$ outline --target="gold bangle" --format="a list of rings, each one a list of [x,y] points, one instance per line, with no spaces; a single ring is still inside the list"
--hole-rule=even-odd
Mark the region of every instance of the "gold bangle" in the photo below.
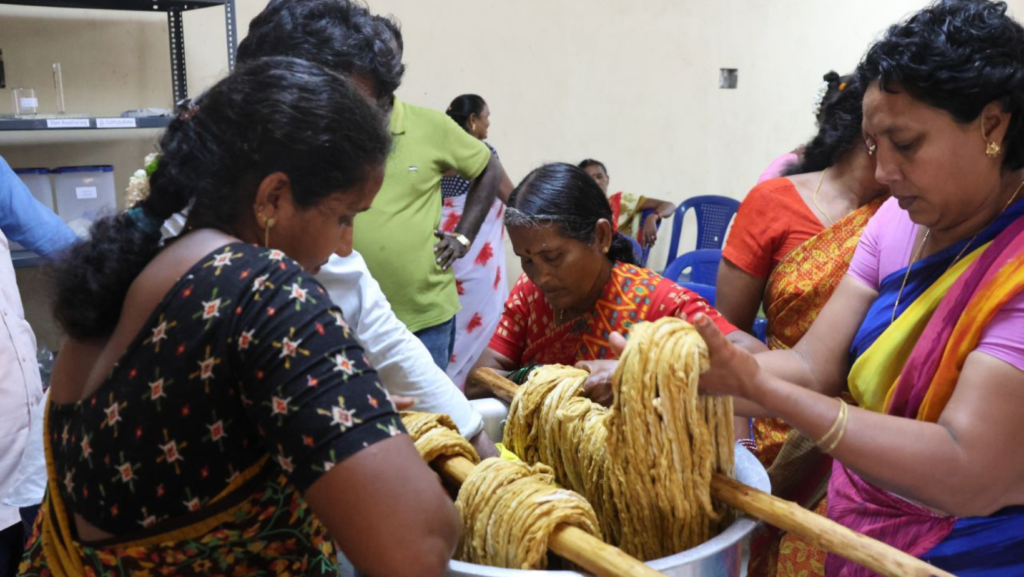
[[[832,426],[827,433],[826,433],[819,439],[814,444],[820,447],[820,446],[835,433],[841,422],[846,409],[847,404],[839,397],[840,407],[837,416]]]
[[[453,233],[450,235],[454,238],[468,250],[470,249],[472,242],[464,235],[460,233]]]
[[[848,422],[848,410],[845,402],[843,408],[846,409],[843,413],[843,418],[842,425],[834,441],[828,447],[824,449],[824,453],[830,453],[837,448],[844,435]]]

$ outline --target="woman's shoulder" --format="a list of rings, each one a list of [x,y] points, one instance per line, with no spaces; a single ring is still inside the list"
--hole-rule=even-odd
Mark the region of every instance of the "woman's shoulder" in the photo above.
[[[652,270],[638,265],[621,262],[616,262],[613,267],[611,281],[619,283],[631,283],[640,282],[656,286],[665,281],[671,282]]]
[[[788,203],[800,200],[799,193],[793,180],[787,177],[779,177],[763,181],[755,185],[748,193],[741,203],[741,207],[754,205],[763,206],[778,206],[779,202]]]
[[[289,286],[301,286],[308,290],[320,285],[315,278],[281,250],[263,247],[240,241],[226,236],[206,235],[200,232],[173,243],[161,252],[138,277],[129,292],[128,301],[151,309],[158,305],[159,295],[169,295],[183,283],[196,287],[203,286],[215,291],[219,299],[237,298],[244,293],[273,289],[289,290]],[[137,301],[131,297],[142,294],[149,295]]]

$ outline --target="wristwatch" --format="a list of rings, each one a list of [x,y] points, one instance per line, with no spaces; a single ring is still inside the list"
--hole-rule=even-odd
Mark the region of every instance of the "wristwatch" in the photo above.
[[[466,236],[460,233],[452,233],[451,236],[457,240],[461,244],[465,247],[467,251],[470,249],[472,243]]]

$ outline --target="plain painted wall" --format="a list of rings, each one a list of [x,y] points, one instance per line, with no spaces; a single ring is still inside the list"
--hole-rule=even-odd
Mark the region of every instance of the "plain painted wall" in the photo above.
[[[826,71],[850,72],[871,42],[889,25],[927,4],[921,0],[646,0],[642,2],[619,0],[372,0],[375,12],[394,14],[403,24],[407,72],[398,96],[412,102],[443,110],[456,94],[477,92],[489,102],[493,115],[489,141],[497,148],[513,182],[543,162],[597,158],[608,164],[613,190],[626,190],[677,202],[697,194],[719,194],[742,198],[769,161],[801,144],[813,134],[812,100]],[[55,111],[50,63],[62,62],[68,111],[113,114],[134,107],[171,107],[166,19],[160,14],[29,8],[0,5],[0,48],[4,53],[8,87],[31,86],[39,93],[42,112]],[[0,134],[0,153],[16,166],[48,166],[101,163],[114,164],[120,189],[154,145],[157,131],[120,132],[102,135]],[[223,9],[213,8],[185,13],[187,67],[192,95],[227,73]],[[48,320],[45,280],[40,271],[18,272],[30,319],[45,343],[55,347],[58,336]],[[266,0],[237,0],[240,38]],[[719,68],[739,69],[737,90],[718,89]],[[664,266],[668,228],[651,261],[654,269]],[[0,114],[13,112],[10,89],[0,91]],[[519,274],[519,264],[509,250],[510,282]],[[683,247],[695,228],[688,222]],[[1024,0],[1009,3],[1019,13]]]

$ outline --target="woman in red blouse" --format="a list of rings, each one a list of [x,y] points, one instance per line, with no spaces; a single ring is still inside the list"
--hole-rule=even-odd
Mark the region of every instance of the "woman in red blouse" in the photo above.
[[[593,361],[612,361],[617,355],[611,341],[615,332],[627,336],[633,324],[671,316],[687,319],[698,312],[706,313],[737,344],[752,350],[764,350],[762,343],[732,326],[700,296],[653,272],[636,265],[630,241],[611,227],[612,210],[600,187],[582,169],[566,164],[548,164],[530,173],[512,194],[504,219],[516,255],[520,257],[524,273],[513,288],[496,331],[477,365],[507,372],[539,364],[579,365],[593,373],[586,388],[597,401],[610,400],[609,382],[614,362],[601,363]]]

